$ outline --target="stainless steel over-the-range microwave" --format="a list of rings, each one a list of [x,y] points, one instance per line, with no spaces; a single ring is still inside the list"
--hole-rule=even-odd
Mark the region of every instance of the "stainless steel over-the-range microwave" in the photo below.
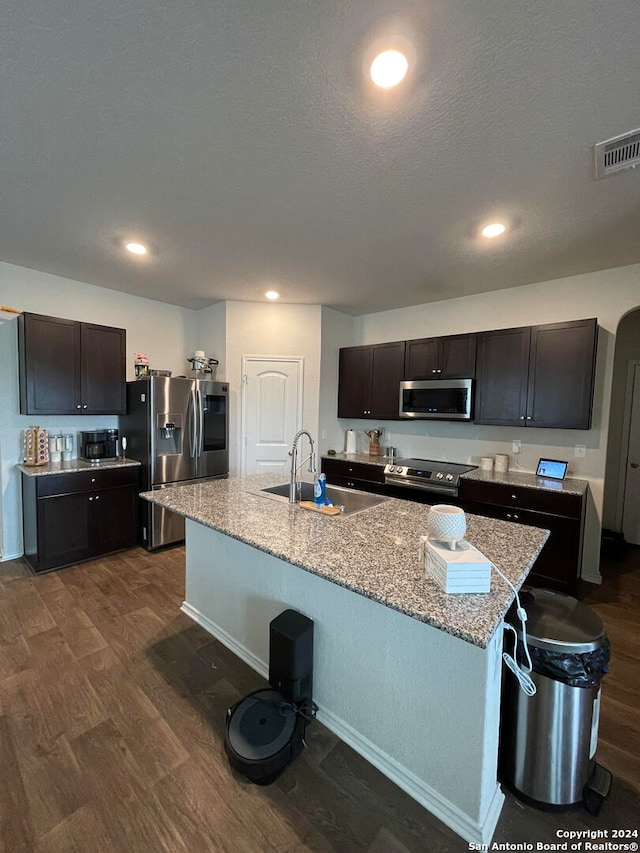
[[[420,380],[404,381],[400,382],[399,405],[399,416],[409,418],[456,420],[472,420],[472,401],[473,379],[438,379],[436,380]]]

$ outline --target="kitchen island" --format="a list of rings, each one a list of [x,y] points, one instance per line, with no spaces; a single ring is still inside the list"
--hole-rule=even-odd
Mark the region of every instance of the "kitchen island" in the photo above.
[[[514,593],[495,573],[490,594],[445,595],[425,573],[418,561],[418,537],[425,532],[428,507],[394,498],[353,516],[326,517],[256,494],[260,489],[283,481],[278,475],[261,475],[147,492],[142,496],[186,517],[186,596],[182,610],[264,676],[268,671],[268,623],[288,606],[305,614],[315,622],[314,697],[323,723],[469,842],[489,842],[504,799],[496,779],[502,638],[499,628]],[[498,565],[517,588],[522,584],[547,536],[544,530],[468,515],[467,539]]]

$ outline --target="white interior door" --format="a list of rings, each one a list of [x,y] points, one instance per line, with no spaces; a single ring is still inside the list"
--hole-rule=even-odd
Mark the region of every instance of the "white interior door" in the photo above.
[[[288,475],[290,462],[288,452],[295,433],[301,428],[303,392],[303,357],[269,357],[243,356],[242,433],[241,443],[243,459],[241,469],[244,475],[269,472]]]
[[[629,430],[629,437],[626,469],[623,517],[623,532],[625,540],[632,544],[640,545],[640,365],[636,365],[634,371]]]

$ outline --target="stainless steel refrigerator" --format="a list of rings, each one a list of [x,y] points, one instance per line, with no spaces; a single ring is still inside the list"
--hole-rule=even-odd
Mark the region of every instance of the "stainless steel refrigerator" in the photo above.
[[[150,377],[127,383],[127,415],[120,417],[120,435],[127,440],[126,457],[141,461],[141,483],[144,491],[189,484],[203,480],[227,478],[229,468],[228,435],[228,383],[182,378]],[[140,499],[140,543],[151,550],[184,540],[184,518]]]

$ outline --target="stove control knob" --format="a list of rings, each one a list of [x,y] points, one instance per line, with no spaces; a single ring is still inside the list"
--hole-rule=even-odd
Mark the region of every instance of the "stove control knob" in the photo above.
[[[438,480],[442,480],[444,477],[444,475],[440,472],[439,471],[436,475],[436,477]]]
[[[388,465],[387,468],[387,472],[390,473],[394,473],[395,471],[395,467],[391,465]]]
[[[402,474],[404,473],[404,468],[402,467],[397,467],[396,469],[397,473]]]
[[[448,474],[447,473],[446,478],[449,481],[453,481],[453,479],[454,479],[452,474]]]

